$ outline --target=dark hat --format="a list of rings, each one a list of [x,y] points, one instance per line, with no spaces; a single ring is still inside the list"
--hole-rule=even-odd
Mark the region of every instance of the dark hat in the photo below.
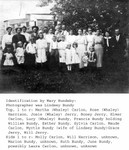
[[[12,27],[9,26],[9,27],[6,28],[6,32],[9,28],[10,29],[12,30]]]
[[[32,26],[32,31],[35,27],[38,31],[39,30],[38,26]]]
[[[22,32],[22,28],[20,27],[18,27],[14,30],[16,30],[16,33],[19,28]]]
[[[22,29],[24,28],[27,29],[27,27],[25,26],[23,26]]]

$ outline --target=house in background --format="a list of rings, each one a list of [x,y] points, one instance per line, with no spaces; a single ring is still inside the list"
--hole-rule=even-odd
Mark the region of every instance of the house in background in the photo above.
[[[55,22],[56,15],[52,13],[51,8],[53,8],[49,6],[45,6],[43,7],[34,7],[36,8],[30,11],[26,12],[25,18],[15,19],[5,20],[4,22],[5,28],[5,30],[7,26],[13,26],[11,27],[15,28],[19,26],[21,26],[21,27],[25,25],[26,26],[27,26],[29,30],[32,26],[36,25],[40,27],[38,28],[41,28],[45,26],[54,26]]]

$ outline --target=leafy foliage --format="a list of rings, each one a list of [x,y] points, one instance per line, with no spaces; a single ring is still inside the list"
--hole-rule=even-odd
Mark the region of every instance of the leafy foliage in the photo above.
[[[122,30],[126,32],[127,24],[127,20],[128,14],[127,16],[128,4],[128,0],[52,0],[55,2],[55,5],[52,11],[57,14],[58,17],[63,16],[63,23],[67,25],[67,27],[69,27],[73,29],[84,28],[90,26],[94,28],[97,26],[98,26],[102,29],[107,29],[112,30],[116,27],[120,27]],[[42,0],[40,1],[45,1],[43,0]]]

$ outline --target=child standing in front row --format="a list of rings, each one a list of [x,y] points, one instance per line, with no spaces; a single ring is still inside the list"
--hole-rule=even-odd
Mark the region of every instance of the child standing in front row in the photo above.
[[[72,55],[71,48],[71,44],[68,44],[65,51],[66,55],[66,60],[67,70],[70,71],[72,70]]]
[[[65,36],[63,36],[62,35],[61,40],[58,44],[59,56],[59,60],[60,70],[61,72],[66,70],[66,67],[65,69],[66,65],[66,55],[65,51],[66,49],[67,43],[65,39]]]
[[[49,65],[49,69],[52,71],[58,71],[59,67],[59,57],[58,46],[57,37],[54,35],[51,42],[50,43],[50,47],[49,51],[50,55]]]
[[[4,59],[3,62],[3,66],[5,67],[9,67],[14,66],[14,60],[13,47],[9,45],[9,46],[6,47],[3,52]]]
[[[26,67],[27,66],[30,68],[34,68],[35,67],[36,59],[36,54],[37,48],[35,42],[34,44],[35,40],[33,35],[31,35],[30,40],[31,41],[27,44],[26,48],[26,52],[25,57],[26,55],[25,60]]]
[[[78,71],[79,69],[80,60],[79,58],[79,54],[78,50],[79,52],[78,48],[78,44],[75,42],[74,42],[71,49],[72,57],[72,66],[73,70]]]
[[[20,65],[20,66],[24,64],[24,52],[25,52],[23,48],[23,44],[20,40],[18,43],[18,47],[17,47],[15,55],[17,60],[18,65]]]
[[[44,38],[43,32],[41,31],[39,31],[39,38],[36,42],[37,51],[37,55],[36,59],[37,67],[39,68],[44,67],[42,68],[46,69],[47,55],[47,49],[48,47],[47,42]]]
[[[96,61],[96,57],[95,53],[94,48],[95,47],[91,46],[90,45],[88,54],[89,58],[88,61],[92,63],[95,63]]]

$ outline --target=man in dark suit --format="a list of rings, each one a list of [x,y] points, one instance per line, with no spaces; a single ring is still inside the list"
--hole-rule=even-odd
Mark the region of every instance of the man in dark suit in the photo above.
[[[111,58],[112,44],[112,38],[109,33],[108,31],[105,32],[104,41],[104,56],[103,60],[106,68],[107,67],[108,67],[110,63]]]
[[[112,39],[112,59],[113,63],[116,67],[120,67],[122,63],[124,60],[125,51],[126,47],[126,40],[122,34],[121,35],[119,29],[115,29],[115,34]]]

